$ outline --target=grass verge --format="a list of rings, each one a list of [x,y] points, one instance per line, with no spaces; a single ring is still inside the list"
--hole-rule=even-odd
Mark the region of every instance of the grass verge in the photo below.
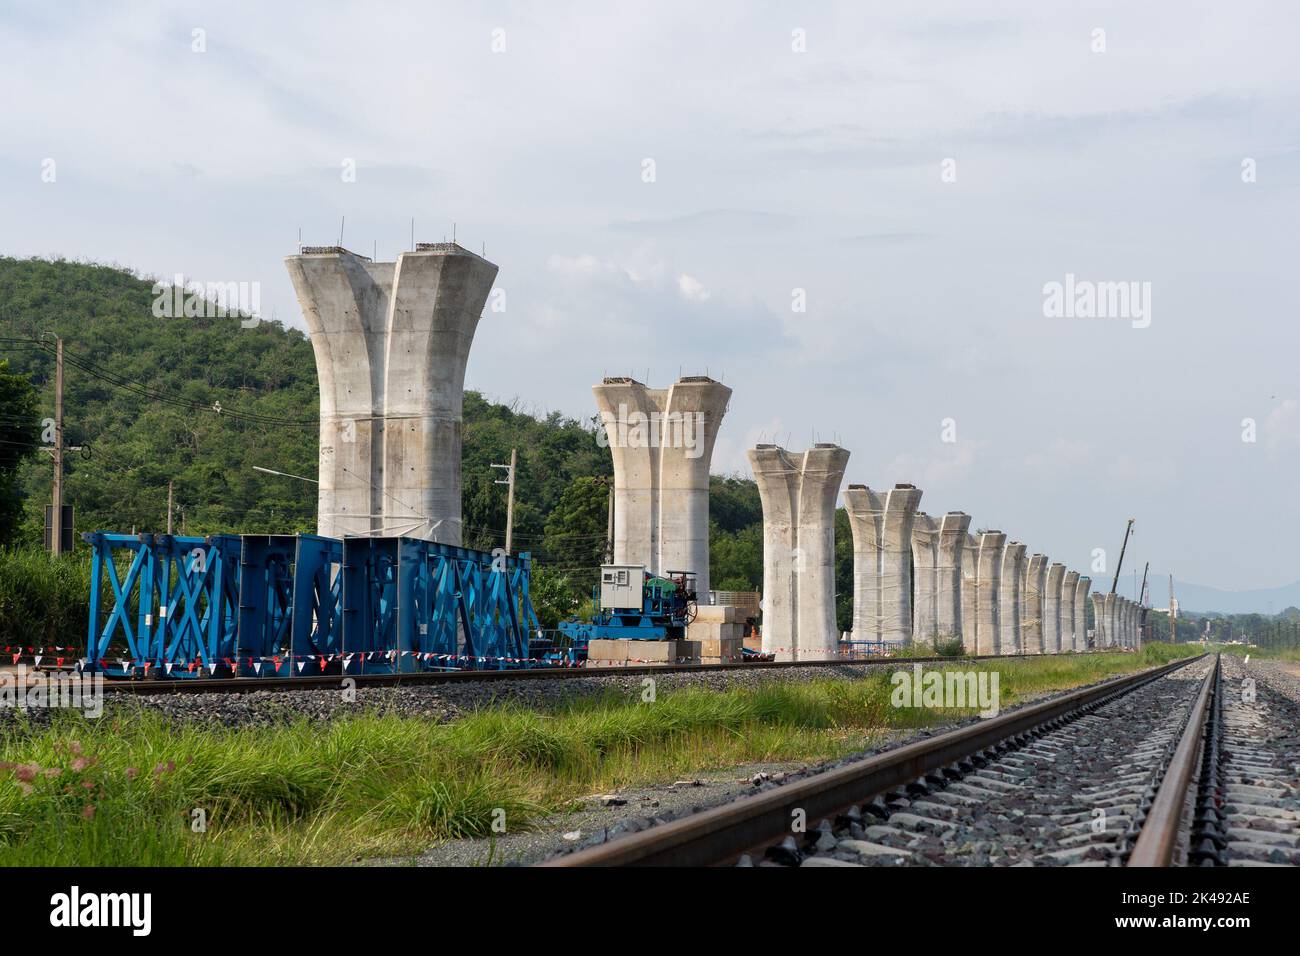
[[[395,716],[359,716],[273,728],[228,729],[169,723],[151,710],[88,720],[73,712],[59,712],[49,730],[0,738],[0,865],[252,865],[339,864],[358,859],[417,852],[440,838],[489,836],[501,820],[510,831],[529,827],[592,792],[670,780],[701,770],[749,763],[828,760],[881,742],[892,732],[952,721],[975,711],[892,707],[889,674],[882,670],[865,679],[824,679],[803,683],[772,682],[720,692],[692,689],[662,694],[651,704],[619,694],[573,700],[544,711],[509,705],[485,709],[444,725]],[[1103,654],[936,666],[947,669],[998,672],[1003,707],[1043,692],[1069,688],[1167,661],[1193,650],[1152,644],[1139,655]]]
[[[1232,644],[1216,644],[1209,645],[1209,652],[1217,651],[1239,657],[1249,656],[1261,659],[1277,660],[1291,662],[1300,662],[1300,648],[1280,647],[1264,647],[1252,645]]]

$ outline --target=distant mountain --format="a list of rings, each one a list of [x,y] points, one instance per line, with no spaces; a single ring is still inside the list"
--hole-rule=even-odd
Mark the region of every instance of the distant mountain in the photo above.
[[[1300,606],[1300,581],[1276,588],[1232,591],[1175,580],[1174,591],[1180,610],[1200,613],[1221,612],[1227,614],[1257,613],[1262,614],[1279,614],[1288,609]],[[1167,604],[1167,595],[1161,587],[1152,591],[1152,604],[1160,606]]]

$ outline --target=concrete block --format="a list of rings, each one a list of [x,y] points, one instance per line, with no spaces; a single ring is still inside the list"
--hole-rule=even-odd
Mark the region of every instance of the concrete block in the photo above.
[[[741,621],[740,609],[730,605],[698,605],[694,623],[714,623],[733,624]]]
[[[628,647],[630,641],[623,639],[597,639],[589,641],[588,650],[588,661],[613,661],[621,664],[629,658]]]
[[[628,646],[626,659],[630,662],[643,662],[654,663],[675,661],[681,656],[679,646],[682,642],[676,641],[663,641],[632,640],[623,642]]]
[[[734,658],[738,659],[742,656],[743,640],[739,638],[709,639],[698,641],[679,641],[679,655],[685,659],[716,658]]]
[[[725,623],[701,622],[697,620],[687,627],[687,638],[692,641],[707,640],[718,640],[743,638],[743,625],[736,623]]]
[[[718,640],[704,640],[699,642],[698,657],[739,657],[741,653],[742,642],[738,637]]]

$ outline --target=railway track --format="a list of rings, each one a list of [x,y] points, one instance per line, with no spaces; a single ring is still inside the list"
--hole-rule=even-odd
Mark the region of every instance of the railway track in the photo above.
[[[1260,685],[1251,703],[1224,682],[1219,660],[1201,656],[1105,682],[925,739],[727,804],[549,860],[545,866],[678,865],[843,866],[1121,865],[1146,866],[1276,863],[1300,865],[1300,798],[1296,742],[1300,706]]]
[[[1244,663],[1227,656],[1210,715],[1205,754],[1197,781],[1190,860],[1204,866],[1247,866],[1300,865],[1300,703],[1252,676]]]
[[[776,671],[794,668],[819,667],[831,668],[894,667],[901,665],[970,662],[1039,658],[1044,655],[976,655],[950,658],[883,658],[876,660],[787,661],[719,664],[640,665],[624,667],[579,668],[546,668],[503,670],[477,670],[361,675],[338,675],[204,679],[154,679],[106,681],[103,688],[107,694],[145,696],[171,694],[244,693],[264,691],[337,689],[345,677],[355,680],[357,687],[405,687],[502,681],[548,681],[595,677],[650,676],[677,673]]]

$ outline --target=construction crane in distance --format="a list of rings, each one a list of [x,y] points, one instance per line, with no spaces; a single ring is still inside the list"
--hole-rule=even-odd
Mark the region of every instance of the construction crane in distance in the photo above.
[[[1130,518],[1127,523],[1126,529],[1119,559],[1115,571],[1111,591],[1112,594],[1117,593],[1118,581],[1124,558],[1127,545],[1135,520],[1136,519]]]

